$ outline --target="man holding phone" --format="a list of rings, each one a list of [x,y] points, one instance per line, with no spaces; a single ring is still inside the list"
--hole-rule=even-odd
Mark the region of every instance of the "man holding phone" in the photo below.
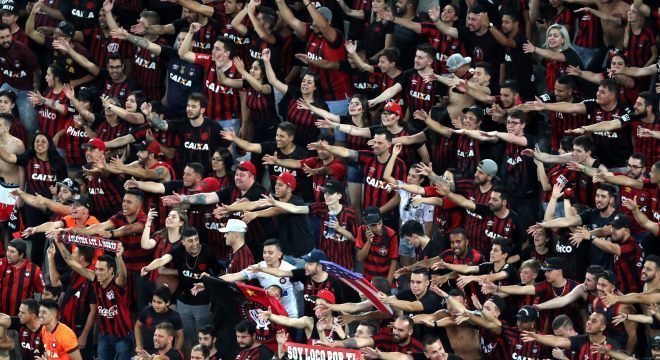
[[[377,276],[387,278],[388,282],[392,283],[398,263],[398,238],[396,232],[388,226],[383,225],[382,217],[377,207],[369,207],[364,212],[363,217],[364,225],[360,226],[358,230],[358,236],[356,242],[356,246],[359,250],[357,255],[358,261],[364,264],[363,276],[369,281]]]

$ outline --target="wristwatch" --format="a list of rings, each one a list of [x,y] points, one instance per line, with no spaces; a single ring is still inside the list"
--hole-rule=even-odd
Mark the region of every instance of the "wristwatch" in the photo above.
[[[489,29],[493,27],[494,26],[492,22],[490,22],[488,27]]]

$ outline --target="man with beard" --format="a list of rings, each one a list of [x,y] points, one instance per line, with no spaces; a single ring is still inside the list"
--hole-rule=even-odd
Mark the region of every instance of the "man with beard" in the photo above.
[[[645,91],[640,93],[633,107],[635,111],[633,118],[633,132],[636,136],[633,141],[633,148],[635,152],[644,154],[647,160],[647,164],[653,164],[660,160],[660,155],[657,150],[660,146],[658,138],[652,136],[652,133],[660,131],[660,122],[656,120],[660,117],[658,113],[658,96],[650,92]]]
[[[21,198],[25,203],[32,207],[40,210],[50,215],[51,221],[61,220],[63,217],[72,213],[71,203],[76,195],[79,195],[80,191],[80,187],[77,182],[69,178],[66,178],[62,181],[56,183],[56,193],[53,199],[46,198],[40,195],[35,195],[29,194],[20,189],[13,190],[10,195]]]
[[[561,139],[565,137],[565,132],[570,129],[578,128],[584,125],[586,120],[585,115],[576,113],[569,113],[549,111],[550,123],[552,129],[551,134],[551,151],[558,151]],[[580,103],[582,100],[576,93],[577,84],[572,76],[564,74],[557,78],[555,82],[554,92],[541,95],[538,98],[544,103],[554,103],[558,102],[575,103]]]
[[[154,348],[157,352],[154,354],[148,354],[143,350],[138,352],[134,360],[144,360],[153,359],[157,357],[161,360],[183,360],[184,358],[181,352],[173,347],[173,345],[175,334],[175,330],[172,324],[168,322],[163,322],[156,325],[153,338]]]
[[[204,244],[200,244],[198,232],[195,228],[190,227],[183,229],[181,244],[184,246],[174,246],[169,252],[140,269],[140,273],[143,278],[150,272],[160,268],[171,262],[178,271],[179,285],[176,292],[177,300],[177,311],[181,316],[184,332],[184,341],[188,347],[192,346],[199,330],[203,326],[212,324],[212,318],[209,308],[210,299],[205,291],[194,296],[192,289],[199,280],[204,272],[215,276],[220,273],[220,268],[213,252]]]
[[[562,102],[558,103],[546,103],[539,101],[533,101],[525,103],[526,108],[536,111],[550,111],[566,113],[587,115],[594,121],[591,125],[583,126],[567,131],[568,134],[583,135],[587,133],[594,133],[595,151],[596,156],[609,168],[622,168],[625,161],[632,151],[632,140],[629,114],[631,110],[618,100],[619,86],[615,79],[605,79],[600,82],[595,99],[585,100],[579,103]]]
[[[344,183],[346,179],[346,165],[338,159],[331,153],[326,150],[317,150],[318,157],[309,157],[301,160],[295,159],[278,159],[277,155],[270,155],[266,153],[263,158],[264,164],[292,169],[302,169],[307,176],[312,178],[313,201],[320,202],[323,198],[323,191],[329,180],[333,179]],[[328,145],[335,145],[335,140],[334,136],[323,134],[319,136],[318,141],[324,142]]]
[[[160,144],[155,141],[146,141],[135,144],[134,148],[137,152],[137,160],[129,164],[124,164],[122,160],[118,158],[111,159],[110,163],[107,167],[108,171],[114,173],[123,174],[137,178],[147,180],[154,180],[160,182],[170,182],[174,177],[174,171],[169,164],[156,159],[160,152]]]
[[[493,23],[483,24],[482,19],[483,14],[486,13],[486,9],[477,3],[469,9],[467,14],[466,27],[457,28],[449,26],[442,22],[436,22],[436,25],[441,32],[454,38],[458,39],[464,44],[467,53],[475,63],[482,62],[487,62],[491,64],[501,64],[503,57],[503,48],[489,30]],[[499,65],[493,69],[492,79],[500,79],[499,72]]]
[[[530,99],[537,93],[533,81],[533,75],[532,71],[533,59],[523,51],[523,44],[527,43],[528,39],[521,31],[520,27],[521,23],[520,21],[521,13],[508,9],[502,9],[501,31],[495,26],[490,26],[490,21],[487,13],[482,13],[481,18],[482,26],[487,26],[490,32],[498,43],[505,47],[504,60],[504,73],[500,74],[499,83],[503,83],[503,79],[515,79],[520,85],[520,92]]]
[[[605,305],[609,307],[618,303],[625,304],[641,304],[644,314],[652,316],[652,313],[649,308],[653,305],[660,301],[660,258],[656,255],[649,255],[645,261],[641,273],[641,280],[644,282],[643,293],[631,293],[623,295],[618,295],[612,294],[601,297]],[[645,328],[647,336],[650,339],[658,335],[660,330],[656,329],[650,325],[646,323]]]
[[[429,84],[425,80],[430,77],[434,77],[433,68],[436,51],[431,45],[426,44],[418,45],[415,55],[413,68],[406,70],[398,77],[396,82],[389,89],[384,89],[382,93],[369,101],[369,106],[371,107],[393,98],[398,94],[405,90],[404,102],[407,109],[406,113],[401,118],[405,120],[411,119],[415,110],[421,109],[429,112],[433,105],[437,104],[440,94],[440,86],[434,82]]]
[[[27,97],[28,92],[41,88],[41,71],[38,64],[37,57],[27,45],[12,41],[11,29],[8,25],[0,23],[0,56],[6,60],[0,63],[0,71],[3,75],[4,80],[0,90],[6,90],[13,91],[16,95],[16,102],[18,106],[19,117],[30,133],[34,132],[37,128],[36,112]]]
[[[603,297],[617,293],[617,277],[612,271],[606,270],[598,277],[597,284],[598,297],[593,302],[594,311],[604,313],[611,324],[605,332],[605,335],[615,340],[615,343],[620,344],[630,354],[634,353],[637,342],[637,323],[625,315],[631,314],[636,314],[637,312],[632,305],[624,304],[615,304],[611,306],[607,306],[603,301]]]
[[[0,159],[0,220],[1,232],[0,240],[5,241],[9,239],[9,232],[6,225],[17,199],[9,194],[15,190],[19,190],[19,184],[23,184],[24,170],[19,166]],[[18,155],[25,153],[25,146],[21,140],[11,135],[9,131],[12,123],[16,119],[9,113],[0,113],[0,142],[2,149],[10,154]]]
[[[38,317],[39,309],[39,302],[31,298],[23,301],[20,305],[18,315],[11,317],[5,314],[0,314],[0,326],[6,329],[16,330],[18,333],[20,347],[18,349],[21,359],[26,360],[40,360],[44,350],[43,343],[41,337],[42,324],[40,322]]]
[[[322,250],[314,249],[307,255],[303,256],[305,264],[303,269],[284,270],[279,268],[259,267],[250,267],[253,272],[261,272],[279,277],[286,277],[290,278],[292,282],[300,282],[304,285],[303,296],[305,301],[304,312],[304,316],[313,316],[314,312],[315,304],[313,300],[319,291],[325,290],[329,291],[335,295],[337,299],[336,303],[358,302],[359,298],[358,294],[339,280],[329,275],[323,268],[321,261],[329,261],[326,255]]]
[[[204,173],[209,173],[212,169],[210,161],[212,152],[220,146],[226,147],[227,144],[219,135],[222,129],[220,125],[210,120],[204,116],[207,109],[207,98],[200,93],[191,93],[188,99],[186,110],[187,121],[173,121],[161,119],[159,115],[155,113],[146,113],[145,116],[154,128],[165,131],[179,134],[181,138],[180,145],[176,152],[180,155],[179,163],[186,164],[193,162],[201,163],[205,169]],[[175,171],[180,172],[178,167]]]
[[[585,302],[587,305],[586,309],[588,314],[593,311],[593,302],[598,295],[597,288],[597,280],[598,278],[604,270],[601,266],[593,265],[587,268],[584,282],[578,285],[569,293],[533,306],[539,310],[543,311],[565,307],[574,302],[579,301]]]
[[[124,187],[128,189],[133,188],[143,191],[156,194],[179,194],[181,195],[193,193],[201,184],[205,170],[202,164],[194,162],[186,164],[183,170],[181,180],[174,180],[162,182],[146,181],[140,181],[133,179],[125,181]],[[147,159],[151,159],[151,155],[148,155]]]
[[[601,360],[608,357],[592,354],[592,350],[596,346],[603,345],[608,348],[614,349],[618,349],[619,345],[610,338],[606,337],[604,333],[608,325],[608,320],[606,314],[599,312],[594,312],[590,315],[585,328],[585,335],[577,335],[566,338],[553,335],[544,335],[528,331],[524,331],[521,339],[525,342],[537,342],[543,345],[554,348],[559,348],[572,351],[576,354],[578,359],[588,359]]]
[[[586,210],[577,215],[559,218],[552,220],[538,223],[529,227],[528,232],[532,234],[546,228],[559,228],[579,226],[585,225],[591,231],[605,226],[612,222],[616,216],[623,213],[615,209],[617,188],[609,184],[602,184],[596,192],[595,199],[595,208]],[[612,255],[604,252],[591,243],[589,254],[592,265],[599,265],[608,270],[613,269],[613,259]],[[586,240],[590,243],[597,236],[592,233]]]
[[[235,326],[236,340],[241,350],[234,360],[271,360],[273,353],[264,345],[260,341],[256,339],[256,327],[255,323],[247,320],[243,320]]]
[[[376,348],[381,351],[388,352],[398,352],[407,354],[423,352],[422,344],[412,336],[414,328],[413,320],[409,317],[399,317],[394,320],[391,334],[381,334],[366,338],[360,338],[356,337],[347,339],[342,341],[336,341],[323,345],[335,348],[361,349],[369,347]]]
[[[0,259],[0,281],[3,285],[3,290],[0,296],[0,311],[11,316],[18,315],[21,301],[30,298],[34,298],[36,293],[41,293],[45,285],[40,267],[30,261],[27,257],[27,243],[21,239],[14,239],[7,244],[6,258]]]
[[[311,191],[310,184],[306,171],[301,171],[302,167],[301,161],[307,158],[309,154],[305,148],[294,143],[296,129],[295,125],[286,121],[277,125],[276,135],[274,141],[268,141],[261,143],[252,143],[243,139],[230,130],[226,131],[222,131],[221,136],[226,140],[233,143],[244,151],[252,153],[253,161],[258,160],[259,155],[264,157],[263,163],[268,166],[268,172],[271,177],[271,182],[275,182],[278,175],[284,172],[289,172],[295,176],[300,188],[300,194],[307,200],[311,200]],[[332,173],[332,169],[327,169],[328,172]]]
[[[602,237],[597,235],[592,238],[590,232],[583,228],[577,227],[571,237],[573,242],[578,244],[588,238],[590,239],[591,243],[605,253],[609,253],[614,255],[614,263],[613,268],[620,286],[619,290],[623,293],[638,292],[641,287],[640,280],[640,268],[642,255],[643,251],[640,245],[631,234],[631,218],[624,214],[617,214],[609,225],[612,229],[607,229],[611,232],[609,241]]]

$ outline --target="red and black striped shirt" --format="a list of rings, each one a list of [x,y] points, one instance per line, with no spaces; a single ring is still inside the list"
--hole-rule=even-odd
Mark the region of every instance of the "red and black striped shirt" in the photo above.
[[[361,137],[349,134],[346,134],[346,147],[349,149],[358,151],[363,150],[368,150],[371,148],[368,144],[369,138]],[[353,121],[351,116],[340,116],[340,124],[346,124],[354,126],[357,126]]]
[[[628,42],[628,45],[625,50],[626,66],[633,67],[644,67],[651,57],[652,55],[652,49],[655,44],[655,37],[650,27],[644,27],[639,34],[634,34],[634,32],[630,31]]]
[[[535,303],[542,303],[561,296],[567,295],[576,287],[581,284],[571,279],[566,279],[565,286],[557,288],[548,282],[544,281],[535,285],[535,294],[536,298]],[[544,332],[548,332],[552,331],[552,322],[558,315],[565,314],[569,315],[573,319],[580,319],[580,308],[575,302],[565,307],[544,311],[541,314],[539,321],[539,329]]]
[[[426,143],[429,151],[432,165],[434,172],[439,174],[445,172],[449,167],[453,167],[455,160],[455,154],[457,150],[456,137],[451,137],[447,138],[432,130],[427,128],[424,132],[427,139]]]
[[[155,54],[145,49],[137,47],[134,51],[133,66],[131,76],[143,91],[148,99],[161,99],[164,94],[165,87],[163,86],[166,69],[166,64],[161,56]],[[160,46],[166,46],[167,42],[163,38],[158,38],[154,43]]]
[[[237,273],[245,269],[250,265],[254,264],[255,260],[252,252],[248,246],[245,244],[235,251],[231,251],[227,258],[227,273]]]
[[[62,145],[65,150],[67,163],[73,165],[81,165],[85,163],[84,149],[82,149],[82,145],[88,142],[89,138],[84,128],[77,127],[75,121],[70,120],[66,122],[65,128],[65,132],[61,138],[60,144]]]
[[[575,40],[575,44],[579,46],[591,49],[598,48],[604,41],[601,21],[597,16],[587,11],[579,13],[578,21],[577,34]]]
[[[295,125],[296,129],[294,140],[295,143],[301,146],[305,146],[308,144],[317,140],[320,133],[320,129],[316,127],[315,123],[319,118],[316,114],[311,111],[306,109],[298,108],[297,101],[302,95],[299,90],[289,86],[286,94],[284,94],[289,100],[286,110],[286,121],[290,122]],[[326,103],[320,103],[315,101],[311,104],[320,108],[327,109]]]
[[[483,205],[477,204],[474,212],[481,215],[485,224],[484,231],[479,238],[475,240],[475,248],[483,254],[489,254],[492,246],[492,240],[499,237],[504,237],[511,240],[518,251],[523,239],[520,238],[519,234],[521,230],[515,218],[515,214],[512,210],[503,218],[497,217],[490,209],[488,205]]]
[[[632,236],[620,244],[620,255],[614,257],[614,271],[617,277],[618,288],[623,294],[639,292],[642,288],[640,277],[641,276],[642,256],[642,249],[637,241]]]
[[[487,254],[482,250],[488,247],[484,243],[483,234],[484,234],[486,222],[481,215],[473,211],[465,210],[466,213],[464,226],[466,230],[469,239],[477,250],[483,254]],[[492,188],[485,192],[481,192],[480,188],[471,180],[456,181],[457,193],[461,194],[475,204],[487,205],[491,196]],[[444,202],[450,202],[446,198]]]
[[[655,121],[652,123],[648,123],[641,121],[634,121],[632,124],[632,131],[635,135],[633,148],[635,152],[644,154],[646,158],[647,168],[649,171],[651,166],[660,160],[660,140],[653,137],[637,137],[638,128],[645,128],[654,131],[660,131],[660,123],[656,117]]]
[[[359,151],[359,156],[357,162],[363,165],[363,172],[365,184],[362,197],[362,205],[364,209],[373,206],[382,206],[395,196],[395,192],[390,191],[390,185],[386,183],[383,179],[385,168],[389,159],[382,164],[373,152],[367,151]],[[397,158],[391,176],[398,180],[404,180],[407,173],[407,165],[399,158]]]
[[[83,329],[90,311],[90,304],[95,303],[96,301],[92,291],[92,282],[76,273],[72,271],[65,291],[62,297],[61,320],[64,324],[70,327],[79,336],[82,329]]]
[[[432,107],[439,102],[439,100],[441,93],[441,85],[437,82],[425,82],[417,70],[413,69],[409,69],[404,71],[397,80],[397,83],[401,85],[405,92],[405,107],[412,113],[420,109],[430,113]]]
[[[155,235],[154,240],[156,241],[156,245],[154,249],[154,254],[153,258],[157,259],[168,253],[174,245],[179,244],[180,240],[175,242],[171,242],[167,240],[163,234],[163,232],[160,232]],[[158,277],[158,271],[153,271],[148,274],[150,280],[155,282]],[[164,266],[170,269],[174,269],[173,263],[171,262]]]
[[[124,251],[123,255],[127,270],[129,271],[138,271],[150,263],[153,258],[153,254],[148,250],[143,249],[141,246],[142,229],[140,231],[119,237],[119,241],[124,245]],[[145,212],[141,211],[133,222],[129,222],[125,215],[120,211],[108,220],[113,223],[114,230],[124,226],[138,223],[143,227],[147,219]]]
[[[551,24],[559,24],[564,26],[568,31],[570,38],[573,38],[573,33],[576,16],[572,9],[567,7],[563,6],[561,10],[553,16]]]
[[[16,116],[14,121],[13,121],[9,131],[10,135],[15,137],[22,141],[24,145],[25,144],[28,144],[28,135],[27,130],[23,125],[19,118]]]
[[[50,198],[52,195],[50,191],[50,186],[54,186],[56,182],[65,179],[67,176],[66,166],[63,162],[55,163],[50,159],[44,161],[36,157],[30,157],[26,154],[22,154],[17,156],[16,164],[25,168],[26,174],[26,192],[34,195],[39,194],[45,197]]]
[[[608,355],[597,352],[592,348],[592,344],[589,338],[589,335],[578,335],[569,337],[571,345],[569,350],[575,353],[575,358],[578,359],[601,360],[607,360],[611,359]],[[605,345],[609,349],[618,350],[619,346],[609,338],[607,338],[605,343],[600,345]]]
[[[33,332],[25,325],[21,324],[20,320],[17,316],[11,318],[11,325],[8,329],[17,330],[20,346],[21,359],[26,360],[39,360],[44,353],[44,348],[41,336],[42,324]]]
[[[318,157],[313,157],[301,160],[301,164],[304,168],[305,165],[313,169],[322,168],[330,168],[332,173],[327,175],[316,175],[312,176],[312,183],[313,197],[315,202],[320,202],[325,200],[323,195],[325,187],[328,181],[333,180],[339,181],[343,184],[345,184],[347,172],[345,163],[344,163],[337,158],[334,158],[332,162],[326,164]]]
[[[56,103],[64,105],[64,113],[61,114],[54,109],[45,105],[38,105],[38,121],[39,129],[50,137],[52,138],[56,133],[64,128],[67,121],[71,119],[72,114],[69,111],[69,101],[62,90],[58,93],[55,93],[52,88],[48,88],[44,94],[43,97]]]
[[[275,101],[273,93],[267,94],[262,94],[254,89],[244,80],[243,86],[246,91],[246,104],[249,111],[249,119],[255,130],[260,131],[265,127],[276,123],[275,108]]]
[[[464,135],[458,135],[456,141],[456,161],[454,166],[457,171],[457,175],[461,175],[462,179],[473,179],[477,168],[477,166],[481,159],[480,148],[480,143],[474,139]]]
[[[315,202],[309,206],[310,214],[314,217],[320,220],[319,239],[318,245],[320,249],[324,251],[328,257],[328,260],[336,263],[348,269],[353,270],[355,265],[354,250],[354,243],[338,232],[334,230],[334,234],[328,232],[329,228],[325,225],[329,220],[330,216],[328,206],[323,202]],[[358,227],[356,214],[353,208],[343,205],[341,211],[335,216],[339,225],[351,233],[355,237],[357,234]]]
[[[446,67],[446,62],[449,57],[455,53],[459,53],[464,56],[467,54],[464,47],[460,40],[443,34],[437,28],[434,23],[422,22],[420,35],[426,36],[429,42],[436,50],[436,58],[433,64],[434,72],[441,74],[449,73]]]
[[[113,126],[105,120],[101,122],[96,129],[97,137],[105,142],[109,141],[127,134],[129,130],[129,125],[121,119],[118,119],[118,123]]]
[[[608,337],[613,338],[619,344],[626,344],[628,337],[626,330],[623,323],[616,324],[618,325],[610,324],[609,323],[604,333]],[[606,307],[601,297],[600,296],[594,300],[594,311],[604,312],[607,316],[608,322],[611,322],[614,318],[620,314],[620,308],[622,304],[618,303],[610,307]]]
[[[319,60],[323,60],[339,62],[347,59],[346,51],[343,34],[337,29],[334,41],[328,41],[322,34],[314,32],[311,26],[308,26],[306,32],[302,37],[306,39],[307,48],[305,52],[310,59]],[[347,98],[352,95],[351,79],[346,71],[323,69],[312,66],[308,70],[319,75],[323,89],[323,93],[326,101],[342,100]]]
[[[508,357],[506,354],[507,346],[503,336],[496,334],[490,330],[482,328],[479,329],[480,337],[480,345],[482,352],[482,358],[485,360],[498,360],[507,359]]]
[[[549,112],[552,131],[551,132],[551,147],[553,151],[558,151],[560,142],[566,135],[565,131],[571,129],[576,129],[586,124],[586,116],[578,113]],[[539,96],[539,98],[545,103],[552,103],[556,102],[556,97],[554,93],[550,93]],[[570,101],[573,103],[578,103],[583,100],[575,97]]]
[[[216,65],[210,54],[195,53],[195,63],[203,66],[205,70],[205,84],[204,91],[208,100],[207,115],[209,119],[216,120],[223,120],[238,119],[240,116],[240,99],[238,90],[221,84],[218,79],[216,73]],[[241,79],[241,75],[238,72],[233,62],[231,67],[224,72],[226,77],[232,79]]]
[[[373,240],[370,246],[368,254],[364,262],[364,277],[369,281],[375,277],[382,277],[387,278],[389,273],[391,262],[398,260],[398,238],[396,232],[392,229],[385,225],[382,225],[382,234],[374,234]],[[358,228],[358,235],[356,241],[356,248],[361,249],[364,247],[367,241],[366,226],[363,225]]]
[[[34,298],[34,294],[42,292],[45,285],[41,270],[38,266],[26,259],[21,265],[17,267],[9,264],[5,257],[0,260],[0,271],[2,271],[0,281],[3,290],[0,293],[0,311],[10,316],[14,316],[18,315],[19,307],[22,301],[29,298]]]
[[[116,278],[115,276],[106,288],[102,287],[98,280],[92,281],[93,288],[97,303],[99,328],[101,334],[114,336],[123,339],[133,330],[124,287],[119,287],[115,282]]]
[[[502,326],[502,335],[507,341],[507,358],[516,359],[550,359],[552,358],[551,354],[552,348],[542,345],[537,342],[524,342],[522,339],[522,332],[517,328],[506,326]]]
[[[132,46],[129,42],[111,37],[110,35],[106,36],[100,28],[95,28],[84,31],[85,38],[88,42],[86,46],[90,53],[91,53],[94,64],[101,68],[106,68],[108,59],[111,54],[116,53],[120,55],[122,59],[128,59],[132,57],[134,52]]]
[[[121,82],[114,82],[109,76],[106,70],[102,70],[99,75],[99,79],[105,78],[102,87],[102,93],[107,96],[119,98],[123,102],[125,102],[127,98],[136,87],[135,84],[131,78],[127,77]]]
[[[109,176],[105,178],[94,176],[86,176],[86,184],[91,202],[90,212],[96,216],[101,221],[105,221],[121,210],[121,206],[124,192],[123,183],[120,177],[116,176]]]
[[[553,185],[557,183],[558,179],[561,177],[566,178],[567,182],[565,186],[567,188],[575,188],[577,175],[576,172],[571,171],[567,168],[565,164],[557,164],[547,171],[547,176],[549,184]],[[549,202],[551,195],[552,191],[546,191],[543,198],[544,202]]]

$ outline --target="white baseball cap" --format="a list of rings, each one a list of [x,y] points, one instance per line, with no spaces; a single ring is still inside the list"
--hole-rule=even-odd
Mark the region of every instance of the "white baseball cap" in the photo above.
[[[247,231],[247,224],[244,222],[240,220],[236,219],[229,219],[225,227],[219,229],[219,231],[223,233],[232,232],[239,232],[243,233]]]

